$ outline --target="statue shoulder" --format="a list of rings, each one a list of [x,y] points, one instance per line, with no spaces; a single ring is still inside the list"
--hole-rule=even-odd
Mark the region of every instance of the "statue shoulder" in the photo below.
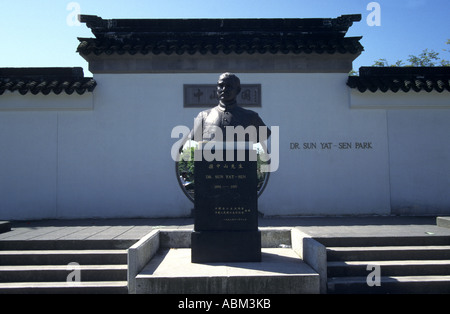
[[[205,118],[212,112],[210,111],[214,108],[210,108],[210,109],[205,110],[198,113],[197,118]]]
[[[240,106],[237,106],[236,108],[243,113],[244,113],[248,115],[257,115],[257,113],[256,112],[249,109],[244,108]]]
[[[259,114],[256,112],[252,110],[240,107],[238,107],[242,115],[244,115],[248,117],[249,118],[259,118]]]

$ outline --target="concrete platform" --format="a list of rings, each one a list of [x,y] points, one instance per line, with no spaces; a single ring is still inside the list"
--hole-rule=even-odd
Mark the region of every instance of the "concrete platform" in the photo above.
[[[193,218],[175,218],[133,219],[95,219],[61,220],[17,221],[11,221],[11,231],[0,234],[0,241],[22,240],[26,241],[35,240],[131,240],[137,241],[153,230],[176,229],[193,229],[194,223]],[[367,216],[355,217],[351,216],[343,217],[266,217],[259,219],[259,227],[288,227],[297,228],[314,237],[382,236],[387,235],[391,236],[418,235],[450,235],[450,228],[444,228],[437,225],[435,216]]]
[[[211,263],[205,264],[191,263],[191,250],[187,248],[172,249],[161,249],[136,277],[136,293],[167,294],[296,294],[303,293],[314,294],[320,292],[319,275],[312,268],[302,261],[292,249],[286,248],[262,248],[262,262],[224,263]]]
[[[162,249],[177,248],[190,249],[190,234],[193,229],[193,218],[159,218],[157,219],[100,219],[21,221],[10,221],[11,230],[0,234],[0,250],[79,250],[78,244],[82,243],[84,249],[128,249],[128,293],[136,293],[133,279],[149,262],[155,253]],[[450,228],[444,227],[436,216],[417,217],[413,216],[377,216],[343,217],[265,217],[259,219],[259,226],[262,231],[263,248],[291,247],[300,255],[302,260],[319,274],[321,282],[321,293],[327,293],[327,283],[326,246],[342,247],[344,242],[347,246],[388,245],[412,245],[402,242],[413,240],[414,245],[437,245],[435,241],[441,241],[438,245],[450,245]],[[257,271],[255,267],[248,267],[247,270]],[[387,237],[392,242],[384,243]],[[262,293],[271,293],[268,288]],[[193,290],[186,293],[197,293]],[[130,256],[134,258],[130,263]]]

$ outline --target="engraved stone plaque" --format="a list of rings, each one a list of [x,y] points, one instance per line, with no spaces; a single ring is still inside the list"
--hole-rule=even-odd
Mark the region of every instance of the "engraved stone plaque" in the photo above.
[[[239,151],[235,150],[230,153],[235,157],[231,160],[225,158],[230,151],[218,151],[224,158],[220,161],[211,161],[201,160],[195,161],[195,188],[194,231],[191,236],[192,254],[191,258],[193,263],[224,262],[261,262],[261,234],[258,228],[258,223],[256,165],[256,158],[250,158],[250,154],[255,154],[254,151],[244,150],[245,160],[238,159]]]
[[[218,100],[216,92],[216,85],[212,84],[197,84],[195,85],[184,85],[184,107],[187,108],[209,107],[213,107],[218,104]],[[243,84],[241,87],[241,91],[236,100],[238,105],[244,107],[261,107],[261,84]]]
[[[258,226],[257,207],[257,199],[256,156],[253,161],[246,160],[242,161],[237,161],[238,158],[233,158],[235,161],[215,161],[207,162],[203,160],[195,162],[195,230],[197,231],[220,230],[257,230]],[[250,151],[243,151],[244,154],[249,155]],[[238,152],[233,152],[237,156]]]

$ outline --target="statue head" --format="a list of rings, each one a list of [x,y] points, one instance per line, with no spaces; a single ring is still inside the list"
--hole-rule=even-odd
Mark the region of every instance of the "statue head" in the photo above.
[[[217,83],[217,94],[219,101],[225,104],[230,104],[235,102],[237,96],[241,90],[240,79],[236,75],[232,73],[227,72],[220,75],[219,79]]]

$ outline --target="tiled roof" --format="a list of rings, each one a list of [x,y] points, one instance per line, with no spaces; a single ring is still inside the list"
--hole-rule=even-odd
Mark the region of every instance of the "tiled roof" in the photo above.
[[[258,53],[262,54],[267,53],[309,53],[345,53],[358,54],[364,50],[359,41],[363,37],[344,37],[350,26],[355,22],[361,20],[361,15],[344,15],[338,18],[316,19],[121,19],[105,20],[97,16],[81,15],[80,21],[86,23],[96,38],[79,38],[80,42],[78,52],[83,55],[139,54],[192,54],[199,53],[203,54]]]
[[[444,91],[450,91],[450,67],[361,67],[359,71],[359,76],[349,76],[347,84],[350,88],[355,88],[362,92],[370,91],[373,92],[379,91],[384,92],[390,91],[395,92],[401,91],[408,92],[412,90],[416,92],[425,91],[427,92],[436,91],[440,93]]]
[[[41,93],[47,95],[51,92],[58,94],[64,92],[70,95],[75,92],[81,95],[87,92],[92,92],[96,86],[94,78],[84,77],[83,68],[75,67],[77,68],[0,68],[0,96],[6,91],[16,92],[17,90],[20,94],[24,95],[30,92],[34,95]]]

